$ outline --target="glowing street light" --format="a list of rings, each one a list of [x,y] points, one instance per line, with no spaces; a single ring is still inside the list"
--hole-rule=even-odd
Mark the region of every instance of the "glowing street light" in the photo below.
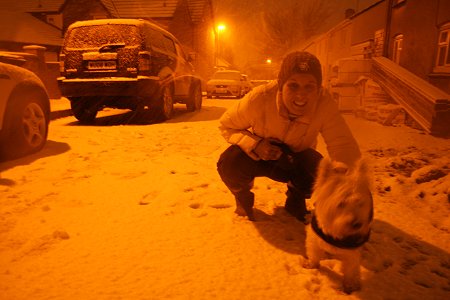
[[[223,32],[226,30],[226,26],[224,24],[220,24],[215,28],[217,28],[216,35],[216,65],[217,67],[219,63],[219,59],[221,55],[220,39],[219,37],[221,32]]]
[[[267,60],[266,58],[266,63],[269,64],[273,63],[272,62],[272,61],[269,57]]]

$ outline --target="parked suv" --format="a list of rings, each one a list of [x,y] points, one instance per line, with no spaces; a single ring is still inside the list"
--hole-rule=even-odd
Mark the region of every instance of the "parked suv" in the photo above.
[[[238,98],[242,97],[252,89],[252,86],[246,75],[236,70],[221,70],[216,72],[213,76],[207,83],[207,98],[212,98],[214,95],[218,98],[224,96],[230,96]]]
[[[101,20],[79,21],[70,25],[65,35],[60,57],[60,69],[62,77],[57,78],[62,95],[70,100],[73,113],[76,118],[82,122],[90,122],[94,120],[98,111],[105,107],[123,108],[135,110],[147,110],[156,111],[162,119],[169,119],[172,115],[174,102],[184,103],[189,111],[200,110],[202,103],[201,80],[195,76],[192,65],[186,57],[178,40],[170,33],[149,21],[140,19],[103,19]]]

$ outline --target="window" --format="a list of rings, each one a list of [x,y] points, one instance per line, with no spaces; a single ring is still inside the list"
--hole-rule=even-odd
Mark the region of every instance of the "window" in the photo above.
[[[403,35],[401,34],[399,35],[398,35],[394,38],[393,55],[393,61],[398,64],[400,63],[400,59],[403,46]]]
[[[175,46],[173,40],[170,38],[164,35],[163,38],[163,42],[165,46],[166,49],[170,52],[176,54]]]
[[[437,54],[436,61],[436,68],[440,69],[442,70],[439,71],[445,71],[441,69],[446,69],[447,69],[446,72],[450,71],[450,45],[449,47],[450,41],[450,23],[448,23],[441,27],[438,38]]]
[[[164,41],[164,37],[162,33],[154,29],[147,25],[145,25],[145,36],[146,42],[147,44],[164,51],[165,49]]]
[[[178,53],[178,56],[184,58],[182,59],[186,60],[186,56],[180,44],[179,43],[175,43],[175,46]]]
[[[70,48],[76,48],[80,49],[96,47],[100,47],[106,44],[111,44],[124,43],[129,46],[139,45],[140,41],[137,37],[139,37],[139,31],[137,27],[133,25],[123,24],[108,24],[106,25],[97,25],[76,27],[71,30],[66,40],[66,46]]]

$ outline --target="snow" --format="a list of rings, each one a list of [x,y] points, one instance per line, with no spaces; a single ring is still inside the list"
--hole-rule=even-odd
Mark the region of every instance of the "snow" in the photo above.
[[[335,260],[324,261],[320,270],[303,269],[305,226],[283,211],[285,185],[265,178],[255,180],[257,223],[234,215],[234,199],[217,174],[216,163],[219,156],[228,146],[218,131],[218,119],[229,106],[238,100],[204,100],[204,108],[199,112],[189,113],[177,106],[175,118],[164,123],[141,124],[130,119],[131,113],[113,110],[99,113],[95,126],[82,126],[71,116],[51,121],[47,146],[38,154],[0,164],[0,299],[313,299],[448,299],[450,295],[450,199],[450,140],[433,137],[408,127],[390,127],[349,115],[345,117],[373,170],[373,188],[375,215],[371,238],[362,251],[362,290],[349,295],[343,293],[339,262]],[[325,154],[323,142],[319,141],[318,150]]]
[[[419,93],[431,101],[441,100],[448,99],[449,95],[445,92],[404,68],[384,57],[376,57],[372,59],[373,63],[378,66],[382,66],[385,71],[390,75],[395,76],[400,82],[414,89]]]

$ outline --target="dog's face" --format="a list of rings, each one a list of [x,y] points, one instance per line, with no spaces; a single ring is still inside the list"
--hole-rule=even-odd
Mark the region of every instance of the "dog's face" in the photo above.
[[[363,161],[359,161],[353,170],[349,170],[344,164],[340,163],[332,162],[328,159],[324,158],[320,164],[312,198],[315,206],[315,212],[318,224],[324,233],[338,239],[350,239],[356,242],[366,237],[370,230],[370,226],[373,218],[373,202],[370,190],[367,165]]]

